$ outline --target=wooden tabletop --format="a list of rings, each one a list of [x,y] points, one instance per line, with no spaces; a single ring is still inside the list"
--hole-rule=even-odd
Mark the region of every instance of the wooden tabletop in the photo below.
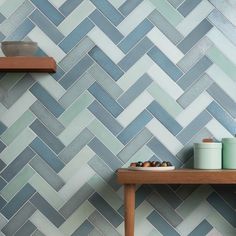
[[[236,170],[207,170],[185,169],[179,169],[167,171],[138,171],[130,170],[123,168],[117,170],[117,179],[118,183],[123,184],[236,184]]]

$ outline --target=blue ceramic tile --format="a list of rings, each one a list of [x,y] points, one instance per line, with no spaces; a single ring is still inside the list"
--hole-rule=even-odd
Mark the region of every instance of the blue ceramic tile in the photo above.
[[[106,110],[96,101],[94,101],[88,108],[89,111],[92,112],[95,117],[102,123],[115,135],[116,135],[122,130],[122,126],[116,121],[110,113]]]
[[[57,154],[65,147],[63,143],[53,134],[37,119],[30,125],[30,127],[37,135],[40,138]]]
[[[71,33],[67,36],[66,37],[59,45],[65,53],[67,53],[83,38],[94,26],[94,24],[87,18],[81,22]]]
[[[35,10],[29,17],[48,37],[56,44],[58,44],[64,37],[64,36],[55,26],[55,25],[45,18],[45,16],[41,14],[39,10]]]
[[[7,203],[0,195],[0,211]]]
[[[7,183],[4,179],[0,177],[0,191],[5,187]]]
[[[162,161],[167,160],[165,161],[169,161],[176,167],[180,167],[181,165],[180,161],[164,146],[160,141],[155,138],[152,138],[147,144],[147,145]]]
[[[6,165],[0,158],[0,173],[6,166]]]
[[[145,74],[139,78],[134,85],[133,85],[127,90],[122,94],[118,100],[119,104],[124,108],[125,108],[138,96],[152,83],[152,79],[146,74]]]
[[[183,74],[183,72],[167,57],[166,56],[159,48],[155,47],[153,47],[148,53],[148,54],[152,59],[155,62],[170,76],[170,78],[174,80],[175,81],[179,79]]]
[[[202,1],[203,0],[186,0],[184,3],[179,6],[177,10],[185,17]]]
[[[123,165],[123,164],[108,148],[101,142],[96,138],[94,138],[89,142],[88,146],[104,161],[113,171],[115,171]]]
[[[119,43],[118,47],[125,53],[126,53],[132,48],[148,33],[154,26],[148,19],[146,19],[140,23],[136,28]]]
[[[65,71],[63,71],[59,65],[57,65],[57,69],[56,73],[51,74],[52,77],[57,81],[61,79],[62,77],[63,75],[64,77]]]
[[[85,220],[80,226],[71,236],[82,236],[89,235],[90,233],[94,228],[94,226],[87,220]]]
[[[176,136],[178,139],[182,144],[185,144],[190,141],[193,136],[202,128],[212,119],[212,116],[205,110],[199,114],[190,124],[186,127]]]
[[[122,223],[123,219],[102,197],[97,193],[94,193],[89,199],[89,201],[111,224],[115,227],[117,227]]]
[[[30,92],[46,107],[54,116],[58,118],[64,111],[64,110],[60,104],[43,88],[40,84],[36,83],[30,88]]]
[[[159,213],[155,211],[153,211],[147,218],[148,220],[161,234],[171,236],[180,236],[176,230],[168,223],[167,223]]]
[[[27,202],[30,198],[35,192],[35,189],[29,184],[27,184],[13,197],[1,211],[2,214],[8,219],[9,219],[23,206],[25,202]]]
[[[221,197],[214,192],[207,198],[207,200],[222,216],[234,227],[236,227],[236,223],[235,218],[236,220],[236,214],[235,210],[230,207]]]
[[[89,92],[105,107],[114,117],[117,117],[123,110],[123,109],[108,93],[96,82],[88,88]]]
[[[91,1],[97,8],[98,9],[103,13],[106,18],[108,18],[116,27],[124,18],[120,12],[116,10],[116,8],[106,0],[98,0],[100,1],[95,0],[91,0]]]
[[[151,112],[155,118],[159,120],[171,133],[175,135],[181,131],[182,130],[182,126],[171,116],[166,112],[158,102],[154,101],[147,107],[147,108],[149,112]]]
[[[59,8],[59,9],[65,17],[66,16],[67,16],[80,5],[83,1],[84,0],[66,0]]]
[[[0,120],[0,136],[7,128]]]
[[[30,145],[31,148],[47,163],[54,171],[58,173],[64,166],[64,165],[50,149],[38,138],[36,138]]]
[[[211,224],[209,224],[207,220],[203,220],[188,236],[192,236],[207,235],[213,228]]]
[[[145,110],[137,116],[120,134],[116,137],[124,144],[126,144],[140,132],[145,126],[153,117],[148,111]]]
[[[116,44],[120,42],[124,36],[104,17],[98,10],[95,10],[95,11],[91,13],[89,17],[106,35]]]
[[[87,55],[84,57],[63,77],[62,78],[59,82],[65,89],[68,89],[75,81],[79,79],[86,70],[93,64],[93,60]]]
[[[215,102],[213,101],[207,108],[207,109],[211,115],[221,123],[232,135],[235,135],[236,127],[236,121],[220,106]]]
[[[2,177],[9,182],[28,162],[35,156],[35,153],[28,147],[27,147],[7,166],[1,174]]]
[[[126,71],[138,61],[153,45],[153,43],[146,37],[125,56],[118,64],[121,68],[122,70]]]
[[[14,235],[15,236],[31,236],[33,232],[37,229],[35,225],[30,221],[28,220]]]
[[[47,0],[39,0],[41,1],[35,0],[31,0],[32,3],[45,15],[57,26],[63,21],[65,17]]]
[[[19,41],[24,39],[25,37],[35,26],[29,19],[25,19],[23,23],[19,25],[15,31],[6,38],[6,40],[11,41]]]
[[[125,1],[119,8],[119,11],[125,16],[126,16],[138,6],[143,0],[127,0],[129,1]]]
[[[0,12],[0,24],[6,19]]]
[[[186,36],[184,40],[179,43],[177,47],[185,54],[203,37],[213,26],[205,19],[204,19],[196,28]]]
[[[89,51],[89,55],[103,68],[116,82],[124,73],[107,55],[99,48],[96,45],[94,48]]]
[[[48,220],[49,220],[57,227],[59,227],[65,220],[48,202],[38,193],[36,193],[30,200],[30,201],[40,212],[46,216]]]
[[[211,60],[206,56],[203,56],[187,73],[180,78],[177,82],[180,87],[185,90],[186,89],[190,86],[196,81],[197,81],[204,72],[213,64]]]

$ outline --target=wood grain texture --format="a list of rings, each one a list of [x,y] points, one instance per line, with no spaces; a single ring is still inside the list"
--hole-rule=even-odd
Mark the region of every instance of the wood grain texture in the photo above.
[[[117,169],[117,179],[118,183],[123,184],[236,184],[236,170],[206,170],[184,169],[180,169],[168,171],[134,171],[126,169]]]
[[[51,57],[0,57],[0,72],[36,72],[51,73],[55,73],[56,71],[56,64],[55,60]]]

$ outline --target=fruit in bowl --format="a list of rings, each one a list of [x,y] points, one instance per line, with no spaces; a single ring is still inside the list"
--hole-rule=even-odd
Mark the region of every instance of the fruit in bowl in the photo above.
[[[167,161],[160,162],[158,161],[147,161],[143,162],[139,161],[140,162],[132,162],[130,165],[130,167],[168,167],[172,166],[171,162]]]

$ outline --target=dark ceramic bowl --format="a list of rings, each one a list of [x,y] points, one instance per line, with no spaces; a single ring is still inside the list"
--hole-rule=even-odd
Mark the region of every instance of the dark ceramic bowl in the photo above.
[[[38,47],[37,43],[36,42],[26,41],[3,41],[5,42],[1,42],[1,46],[2,52],[3,52],[5,56],[9,57],[16,56],[33,56],[35,53]]]

